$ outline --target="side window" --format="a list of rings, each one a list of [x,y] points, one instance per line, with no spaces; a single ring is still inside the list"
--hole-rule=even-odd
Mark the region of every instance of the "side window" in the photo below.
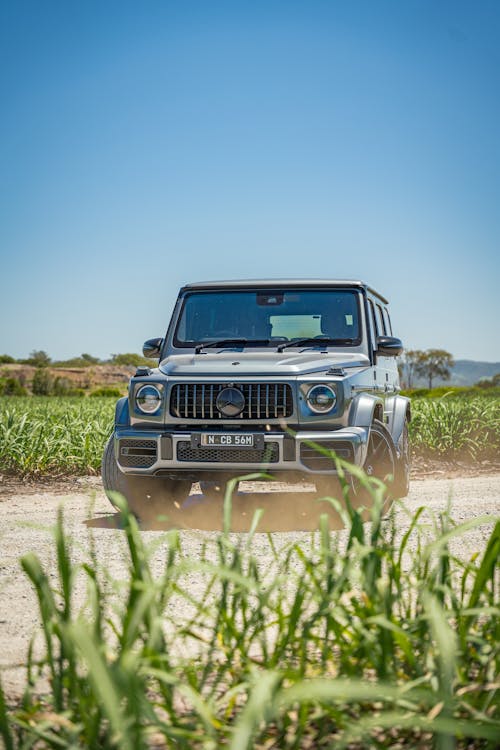
[[[376,307],[376,316],[377,328],[379,332],[378,336],[379,335],[388,335],[385,327],[385,323],[383,317],[381,305],[377,304]]]
[[[383,308],[383,313],[385,324],[386,331],[388,335],[393,335],[392,331],[392,327],[389,314],[387,308]]]
[[[375,338],[379,335],[376,321],[374,305],[371,299],[368,299],[370,319],[370,325],[372,332],[373,345],[375,346]]]

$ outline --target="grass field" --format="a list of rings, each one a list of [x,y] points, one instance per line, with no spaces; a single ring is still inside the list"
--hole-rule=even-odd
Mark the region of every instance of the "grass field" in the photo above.
[[[478,396],[457,398],[447,398],[446,396],[438,399],[418,398],[412,399],[412,411],[413,417],[410,427],[410,436],[414,452],[431,456],[473,461],[498,459],[500,452],[500,398]]]
[[[21,704],[10,706],[0,690],[0,737],[6,749],[59,748],[218,750],[310,750],[315,748],[446,750],[496,749],[500,730],[498,556],[500,545],[500,522],[494,528],[482,554],[465,561],[454,556],[447,547],[473,526],[494,520],[480,517],[457,528],[446,512],[424,523],[419,509],[402,538],[393,516],[381,521],[382,496],[375,488],[370,527],[365,525],[355,509],[345,510],[346,535],[331,534],[325,516],[309,544],[289,543],[274,551],[274,563],[264,570],[252,544],[253,531],[243,537],[230,535],[230,493],[225,500],[226,532],[204,541],[197,560],[183,553],[182,535],[173,531],[156,540],[148,551],[133,517],[123,516],[128,553],[122,581],[112,580],[92,556],[76,566],[60,516],[54,543],[55,569],[46,570],[32,552],[20,561],[38,597],[44,653],[38,661],[28,654],[26,689]],[[76,579],[87,581],[88,601],[84,608],[75,608],[72,593]],[[163,572],[153,575],[149,559],[161,543],[164,557]],[[48,678],[49,691],[41,698],[34,687],[40,674]],[[193,576],[203,585],[195,601],[188,589]],[[188,606],[187,620],[178,617],[183,604]],[[120,604],[110,606],[112,591]]]
[[[112,430],[115,398],[75,398],[33,397],[29,398],[1,397],[0,402],[0,471],[24,476],[98,473],[104,444]],[[478,396],[445,398],[438,399],[416,398],[412,400],[413,419],[409,430],[413,450],[417,454],[453,460],[481,461],[496,459],[500,453],[500,398]]]
[[[104,445],[112,430],[115,398],[80,398],[34,397],[26,398],[4,397],[0,399],[0,471],[22,475],[60,475],[98,473]]]

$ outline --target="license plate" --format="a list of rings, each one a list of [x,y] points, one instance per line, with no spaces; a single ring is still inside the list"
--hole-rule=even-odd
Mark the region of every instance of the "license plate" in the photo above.
[[[207,434],[193,435],[191,439],[196,446],[226,448],[224,447],[254,448],[262,437],[251,434],[214,433],[205,433]]]

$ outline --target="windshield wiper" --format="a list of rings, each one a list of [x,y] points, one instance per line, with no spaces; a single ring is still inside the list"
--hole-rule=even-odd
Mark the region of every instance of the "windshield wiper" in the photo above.
[[[301,346],[309,344],[318,346],[325,345],[335,345],[352,344],[355,340],[351,338],[340,338],[318,337],[308,337],[281,344],[277,347],[277,352],[282,352],[285,348]]]
[[[232,345],[245,346],[249,344],[254,345],[265,345],[269,344],[269,339],[263,339],[259,340],[242,338],[236,338],[232,339],[226,339],[220,340],[197,344],[195,348],[196,355],[206,348],[212,348],[223,347]]]

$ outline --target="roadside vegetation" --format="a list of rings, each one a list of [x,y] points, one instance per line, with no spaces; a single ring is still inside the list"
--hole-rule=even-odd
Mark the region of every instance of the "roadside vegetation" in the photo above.
[[[97,365],[104,365],[108,364],[117,365],[126,365],[137,366],[151,363],[151,361],[136,353],[111,354],[108,359],[101,359],[92,355],[87,353],[83,353],[79,356],[64,360],[53,360],[47,352],[43,350],[35,350],[30,353],[29,357],[25,358],[15,358],[7,354],[0,355],[0,365],[5,364],[22,364],[37,367],[59,367],[63,368],[72,367],[91,367]]]
[[[0,397],[0,474],[10,473],[22,476],[34,476],[49,475],[62,477],[73,474],[96,474],[99,470],[104,444],[111,433],[116,399],[98,397],[89,399],[64,397],[54,398],[34,397],[30,398]]]
[[[111,396],[118,397],[126,393],[128,380],[137,366],[151,365],[151,361],[136,353],[113,354],[105,361],[86,353],[67,360],[53,361],[46,351],[32,351],[27,359],[15,359],[8,355],[0,355],[0,396],[50,396],[54,397],[69,396],[73,397],[94,396]]]
[[[413,516],[408,530],[401,539],[393,514],[382,522],[383,488],[376,480],[369,480],[374,502],[369,526],[349,503],[343,511],[347,534],[330,534],[326,515],[309,544],[268,542],[274,552],[274,565],[263,570],[253,543],[258,513],[248,536],[230,535],[231,487],[225,497],[223,533],[203,542],[198,560],[184,554],[181,534],[171,530],[148,550],[133,518],[122,508],[128,560],[122,581],[112,580],[93,555],[81,564],[72,563],[72,541],[65,532],[61,513],[54,534],[55,575],[31,552],[20,561],[36,592],[41,618],[42,657],[29,650],[25,691],[21,703],[13,706],[0,690],[0,735],[7,750],[26,748],[89,748],[213,750],[226,746],[230,750],[292,750],[326,747],[366,750],[372,748],[496,749],[500,730],[498,558],[500,543],[500,522],[495,526],[482,554],[464,561],[449,551],[472,526],[492,522],[491,516],[456,526],[447,511],[433,518],[422,507]],[[71,597],[76,581],[87,581],[87,605],[76,611]],[[163,573],[154,576],[149,558],[162,549]],[[188,587],[194,577],[201,583],[200,593],[194,598]],[[37,678],[44,677],[48,686],[40,696]]]
[[[500,454],[500,398],[479,396],[463,398],[452,398],[444,396],[440,398],[416,398],[412,400],[412,410],[413,418],[410,424],[410,438],[413,452],[427,457],[442,458],[468,462],[498,461]]]

